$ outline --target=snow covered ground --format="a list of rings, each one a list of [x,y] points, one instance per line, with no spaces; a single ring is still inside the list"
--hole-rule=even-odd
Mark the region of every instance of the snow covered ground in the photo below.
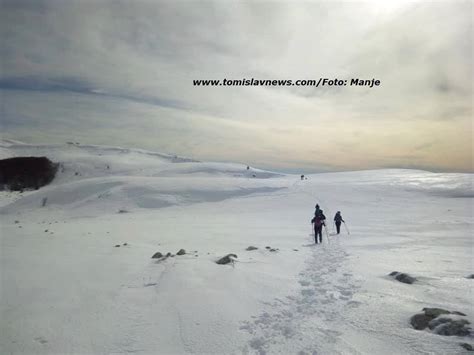
[[[209,163],[141,150],[71,144],[39,146],[4,141],[0,147],[0,157],[45,155],[62,164],[54,183],[39,190],[21,193],[0,192],[1,277],[0,310],[0,354],[184,354],[314,354],[454,354],[463,352],[459,342],[472,342],[472,338],[447,337],[412,329],[409,318],[424,307],[437,307],[464,312],[474,322],[473,282],[465,277],[473,272],[473,176],[469,174],[440,174],[410,170],[384,170],[310,175],[302,182],[298,176],[272,173],[237,164]],[[313,245],[310,222],[316,202],[320,204],[329,220],[340,209],[350,231],[324,238],[324,245]],[[409,273],[419,279],[414,285],[402,284],[386,275],[394,270]],[[188,254],[159,260],[150,258],[156,251],[175,253],[182,247]],[[229,253],[239,256],[233,265],[216,265],[215,260]],[[253,251],[244,250],[251,245],[259,248]]]

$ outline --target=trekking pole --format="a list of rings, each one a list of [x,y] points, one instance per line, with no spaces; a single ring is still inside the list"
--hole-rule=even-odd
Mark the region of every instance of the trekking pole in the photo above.
[[[348,234],[349,236],[350,234],[349,230],[345,222],[343,222],[343,223]]]
[[[330,240],[329,235],[327,228],[327,227],[324,223],[324,227],[326,232],[328,243],[329,244],[330,244]]]

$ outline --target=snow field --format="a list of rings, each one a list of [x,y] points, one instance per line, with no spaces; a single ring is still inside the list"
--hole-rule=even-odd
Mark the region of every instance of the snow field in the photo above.
[[[464,277],[472,273],[472,174],[438,174],[407,170],[393,170],[307,175],[308,180],[300,181],[299,176],[275,174],[236,164],[192,162],[188,159],[138,150],[92,146],[30,146],[12,142],[3,144],[2,151],[9,156],[31,154],[52,155],[64,162],[65,169],[52,184],[39,190],[20,194],[3,192],[0,210],[1,255],[0,352],[8,354],[88,353],[195,354],[354,354],[461,353],[458,337],[444,337],[412,329],[408,319],[424,307],[439,307],[464,312],[473,323],[472,282]],[[329,220],[328,231],[333,233],[332,217],[340,209],[351,232],[324,238],[324,245],[313,246],[310,221],[316,203],[320,204]],[[411,273],[419,281],[410,286],[395,281],[386,275],[394,270]],[[188,254],[159,260],[150,258],[157,251],[175,253],[182,247]],[[233,252],[239,256],[234,265],[216,265],[215,259]],[[258,247],[254,252],[244,250],[251,245]],[[275,252],[268,251],[267,246],[279,249]],[[44,197],[48,204],[41,208]]]

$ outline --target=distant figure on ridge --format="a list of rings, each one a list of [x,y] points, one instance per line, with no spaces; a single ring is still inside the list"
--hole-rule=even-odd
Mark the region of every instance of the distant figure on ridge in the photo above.
[[[336,216],[335,214],[334,221],[336,226],[337,234],[340,234],[340,230],[341,222],[346,222],[343,219],[340,211],[337,211]]]
[[[311,221],[311,222],[314,226],[315,239],[315,243],[318,244],[318,234],[319,236],[319,243],[322,243],[322,228],[324,224],[325,226],[325,221],[326,217],[324,215],[323,210],[319,209],[319,205],[316,205],[316,209],[314,217]]]

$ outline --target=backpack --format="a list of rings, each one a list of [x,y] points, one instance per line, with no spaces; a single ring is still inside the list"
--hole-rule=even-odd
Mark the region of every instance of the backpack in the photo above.
[[[321,215],[322,214],[318,214],[312,219],[312,223],[314,223],[316,227],[317,225],[318,227],[322,225],[323,223],[323,219]]]
[[[320,226],[323,224],[323,220],[320,215],[316,216],[315,215],[314,221],[315,225],[319,227]]]

